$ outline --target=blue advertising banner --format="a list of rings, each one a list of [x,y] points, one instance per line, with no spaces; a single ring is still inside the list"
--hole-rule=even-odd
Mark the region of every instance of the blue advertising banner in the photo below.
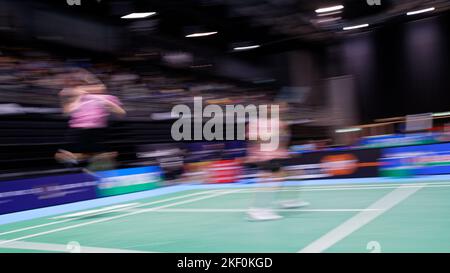
[[[423,175],[450,174],[450,143],[443,143],[441,144],[423,145],[383,149],[381,163],[380,173],[382,176],[395,177]]]
[[[303,145],[293,145],[289,147],[289,149],[291,154],[301,154],[309,152],[312,152],[316,150],[316,146],[313,144],[305,144]]]
[[[225,141],[225,146],[223,156],[222,160],[223,159],[234,159],[244,157],[246,156],[246,142],[244,141],[227,141],[226,143]]]
[[[74,174],[55,176],[0,182],[0,214],[3,214],[33,209],[87,200],[96,198],[96,187],[97,181],[92,175],[84,174]]]
[[[246,142],[237,140],[235,141],[220,141],[202,142],[198,142],[188,143],[185,147],[188,152],[186,159],[186,162],[190,163],[211,161],[233,159],[243,157],[246,155]]]
[[[438,140],[439,134],[435,133],[418,133],[414,134],[397,134],[380,136],[370,137],[366,137],[360,140],[359,146],[370,148],[375,148],[392,147],[413,145],[430,144],[439,142]]]
[[[98,187],[97,188],[98,197],[101,197],[117,195],[135,192],[153,189],[161,186],[162,180],[162,174],[159,166],[147,166],[145,167],[131,168],[97,172],[95,174],[99,179]]]
[[[222,156],[225,145],[223,142],[194,142],[192,143],[188,143],[185,147],[188,152],[185,160],[189,163],[200,162],[210,161],[220,159]]]

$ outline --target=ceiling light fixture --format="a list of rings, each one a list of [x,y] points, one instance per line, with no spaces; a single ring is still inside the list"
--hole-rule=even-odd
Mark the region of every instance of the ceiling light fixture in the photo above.
[[[120,17],[123,19],[134,19],[145,18],[156,14],[156,12],[145,12],[141,13],[133,13]]]
[[[433,11],[436,9],[433,7],[425,9],[424,9],[413,11],[407,13],[408,16],[413,15],[414,15],[427,12]]]
[[[315,10],[316,13],[323,13],[336,11],[341,10],[345,7],[342,5],[336,5],[338,6],[333,6],[324,8],[320,8]]]
[[[431,116],[436,117],[450,116],[450,112],[442,112],[440,113],[435,113]]]
[[[217,31],[212,31],[214,32],[206,32],[194,33],[186,35],[185,37],[189,38],[202,37],[207,36],[214,35],[218,33]]]
[[[249,46],[235,47],[234,50],[237,51],[241,51],[246,50],[255,49],[260,47],[260,45],[251,45],[253,46]]]
[[[355,29],[364,28],[369,26],[369,24],[363,24],[359,25],[352,26],[346,27],[344,27],[343,30],[351,30]]]
[[[363,130],[360,128],[345,128],[343,129],[339,129],[334,132],[339,133],[344,133],[353,132],[357,132]]]

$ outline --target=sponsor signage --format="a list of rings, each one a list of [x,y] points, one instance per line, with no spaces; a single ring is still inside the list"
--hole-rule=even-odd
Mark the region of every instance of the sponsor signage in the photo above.
[[[424,145],[393,148],[389,148],[383,149],[382,158],[379,160],[383,163],[380,169],[380,175],[391,177],[398,177],[422,175],[450,174],[450,143],[441,143],[443,144]]]
[[[212,162],[209,166],[208,171],[209,177],[208,182],[213,183],[230,183],[237,182],[241,173],[241,165],[238,160],[223,160],[219,161]]]
[[[111,196],[148,190],[156,188],[160,186],[162,181],[161,169],[157,166],[149,166],[145,167],[122,169],[107,171],[96,172],[95,175],[100,179],[97,188],[97,192],[99,197]]]
[[[380,149],[368,149],[366,150],[340,151],[307,153],[297,158],[287,160],[285,169],[289,179],[309,179],[332,178],[347,178],[370,177],[374,177],[378,176],[378,159],[380,155]]]
[[[289,148],[291,154],[300,154],[304,153],[311,152],[315,151],[317,149],[315,144],[306,144],[302,145],[294,145]]]
[[[246,155],[246,142],[237,140],[235,141],[222,141],[200,142],[195,142],[187,144],[186,147],[188,154],[186,158],[186,162],[191,163],[207,161],[226,160],[230,160],[243,157]]]
[[[97,182],[95,177],[87,174],[67,174],[69,175],[51,176],[38,178],[9,181],[0,182],[0,214],[3,214],[52,206],[81,201],[92,199],[96,198],[96,186]]]
[[[438,137],[439,139],[439,134],[433,133],[419,133],[415,134],[400,134],[390,135],[371,137],[367,137],[362,139],[359,145],[366,148],[377,148],[392,147],[401,146],[418,145],[431,144],[439,142]]]

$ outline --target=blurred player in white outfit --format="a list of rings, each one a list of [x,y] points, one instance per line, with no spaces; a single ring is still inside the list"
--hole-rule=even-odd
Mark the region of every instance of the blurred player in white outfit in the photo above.
[[[249,144],[248,153],[246,160],[247,165],[251,168],[255,168],[258,172],[258,182],[262,183],[279,182],[284,182],[283,169],[284,161],[289,158],[289,152],[288,148],[290,140],[290,133],[288,124],[284,121],[274,112],[269,111],[267,117],[259,117],[257,121],[250,125],[248,131]],[[248,212],[248,216],[250,220],[274,220],[282,218],[280,215],[276,214],[272,208],[272,204],[274,200],[273,187],[263,187],[255,194],[255,202]],[[301,201],[297,198],[281,201],[280,204],[282,208],[294,208],[308,205],[308,203]],[[267,138],[273,143],[273,139],[278,139],[278,145],[270,149],[263,149],[261,144],[268,144]],[[287,105],[281,103],[279,113],[285,113]]]

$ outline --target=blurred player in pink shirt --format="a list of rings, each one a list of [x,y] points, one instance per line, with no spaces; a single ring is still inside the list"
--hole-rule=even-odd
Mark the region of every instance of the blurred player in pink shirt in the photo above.
[[[107,134],[106,130],[108,126],[108,118],[110,114],[123,115],[126,113],[117,97],[107,94],[105,86],[97,80],[93,84],[91,80],[88,84],[65,88],[59,94],[63,102],[63,111],[70,116],[69,127],[68,141],[72,146],[66,150],[61,149],[56,153],[55,157],[58,161],[66,163],[77,164],[83,161],[89,160],[90,165],[90,169],[103,169],[99,165],[105,165],[110,167],[117,154],[116,152],[111,152],[104,144]]]

